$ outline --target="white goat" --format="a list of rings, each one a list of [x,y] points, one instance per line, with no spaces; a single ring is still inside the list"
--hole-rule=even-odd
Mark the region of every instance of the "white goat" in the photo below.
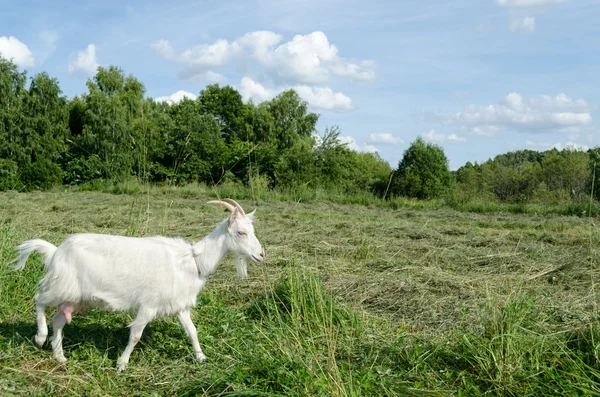
[[[53,330],[52,344],[54,356],[59,362],[65,362],[62,346],[62,331],[65,324],[70,323],[72,314],[78,310],[83,314],[87,306],[116,311],[126,310],[137,311],[137,315],[131,325],[129,343],[117,362],[119,372],[126,368],[134,346],[139,340],[146,325],[155,318],[176,313],[192,343],[197,360],[201,362],[207,359],[200,348],[196,329],[190,317],[191,308],[195,306],[198,293],[205,284],[207,276],[214,272],[222,258],[231,251],[235,254],[237,273],[243,277],[247,276],[247,257],[258,263],[264,261],[264,250],[255,235],[252,223],[254,212],[246,214],[238,203],[230,199],[208,202],[222,205],[232,212],[230,217],[219,224],[213,232],[196,244],[189,244],[182,239],[157,236],[144,238],[91,234],[75,234],[70,236],[58,247],[39,239],[25,241],[18,248],[20,252],[14,268],[19,270],[23,268],[27,259],[34,250],[43,255],[47,274],[40,282],[41,292],[35,297],[38,329],[33,341],[40,349],[45,342],[48,334],[44,308],[48,305],[57,305],[60,311],[52,318]]]

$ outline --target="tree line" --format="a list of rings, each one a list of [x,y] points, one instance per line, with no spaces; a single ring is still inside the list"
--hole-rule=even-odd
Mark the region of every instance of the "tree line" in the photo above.
[[[394,181],[391,190],[392,194],[426,199],[442,196],[449,200],[465,202],[477,200],[506,203],[541,203],[558,204],[568,202],[581,202],[592,197],[600,198],[599,170],[597,166],[600,162],[600,147],[584,151],[572,146],[559,150],[555,148],[542,152],[530,150],[519,150],[499,155],[480,164],[468,162],[457,170],[450,173],[448,166],[448,161],[441,147],[417,138],[406,151],[394,174]]]
[[[99,67],[95,76],[87,81],[87,92],[68,100],[62,93],[58,80],[42,72],[30,78],[12,62],[0,57],[0,190],[22,190],[46,189],[59,184],[84,184],[96,181],[119,181],[133,177],[149,182],[166,182],[180,184],[196,182],[212,185],[229,182],[273,188],[294,189],[328,189],[347,194],[370,192],[386,199],[401,196],[423,199],[440,198],[462,201],[478,199],[512,203],[583,201],[592,190],[596,197],[600,197],[600,188],[595,165],[600,158],[600,149],[581,151],[571,148],[543,152],[521,150],[500,155],[481,164],[468,162],[453,173],[448,169],[448,161],[441,147],[418,138],[407,148],[395,170],[376,154],[355,152],[339,141],[341,130],[336,126],[327,128],[321,133],[315,129],[320,115],[310,112],[307,105],[294,90],[285,91],[271,100],[256,104],[251,101],[244,103],[239,92],[230,86],[208,85],[195,100],[187,99],[171,104],[146,97],[143,83],[116,66]]]
[[[95,76],[87,81],[87,92],[68,100],[62,93],[57,80],[42,72],[30,78],[10,61],[0,58],[0,190],[14,189],[19,190],[45,189],[58,184],[82,184],[98,180],[119,181],[129,177],[139,178],[144,181],[181,183],[198,182],[212,185],[226,181],[245,183],[256,182],[265,186],[288,188],[334,188],[346,193],[373,191],[387,180],[392,170],[388,163],[375,154],[353,152],[339,141],[339,127],[328,128],[321,134],[315,129],[320,115],[308,111],[307,103],[293,90],[286,91],[271,100],[256,105],[251,101],[244,103],[240,94],[230,86],[208,85],[196,100],[184,99],[178,103],[170,104],[145,97],[145,87],[139,80],[115,66],[99,67]]]

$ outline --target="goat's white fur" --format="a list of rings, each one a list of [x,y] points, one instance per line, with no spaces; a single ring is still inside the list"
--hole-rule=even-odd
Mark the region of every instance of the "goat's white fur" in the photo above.
[[[94,234],[75,234],[70,236],[58,247],[39,239],[27,240],[19,246],[20,253],[16,259],[14,269],[22,269],[31,253],[37,252],[43,255],[47,273],[40,283],[42,291],[35,297],[38,327],[34,342],[41,349],[48,335],[44,308],[49,305],[59,305],[59,310],[52,320],[54,333],[52,343],[55,358],[63,363],[65,359],[62,348],[62,329],[70,319],[71,312],[91,307],[120,311],[137,311],[137,316],[131,324],[129,343],[118,360],[118,369],[122,370],[127,366],[131,352],[140,338],[145,326],[155,318],[176,313],[192,343],[198,362],[206,358],[199,345],[196,329],[191,319],[190,310],[195,306],[197,295],[206,283],[206,277],[215,271],[222,258],[231,251],[236,255],[235,260],[238,274],[244,278],[247,274],[247,258],[260,263],[264,258],[264,250],[255,236],[252,221],[254,212],[246,215],[234,200],[211,202],[222,205],[232,211],[230,217],[219,224],[211,234],[193,245],[181,239],[158,236],[142,238]]]

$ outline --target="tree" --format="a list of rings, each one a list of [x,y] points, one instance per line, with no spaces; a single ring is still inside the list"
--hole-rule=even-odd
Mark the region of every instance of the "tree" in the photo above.
[[[20,140],[23,124],[23,104],[27,94],[25,86],[26,80],[26,74],[19,72],[17,66],[12,62],[3,58],[0,55],[0,159],[4,159],[0,163],[0,189],[4,190],[15,187],[18,183],[19,164],[25,163],[27,159],[26,148],[22,146]]]
[[[178,103],[171,105],[168,109],[170,120],[165,126],[168,130],[164,133],[165,144],[162,148],[163,152],[159,155],[156,151],[154,159],[158,160],[164,169],[170,169],[173,175],[180,181],[187,182],[193,181],[211,183],[216,182],[219,178],[223,163],[223,154],[225,150],[225,144],[218,121],[211,116],[200,112],[198,102],[189,99],[185,99]]]
[[[205,114],[212,115],[218,122],[224,138],[228,142],[237,137],[246,140],[250,140],[246,133],[245,120],[248,111],[243,102],[241,94],[233,88],[229,86],[221,87],[218,84],[209,85],[200,92],[198,99],[200,107],[200,111]]]
[[[293,90],[288,90],[280,94],[271,100],[267,105],[269,112],[272,114],[274,123],[274,135],[273,137],[276,141],[279,149],[285,149],[293,146],[299,137],[305,137],[310,136],[316,132],[316,126],[319,116],[314,113],[308,113],[308,105],[306,101],[302,100],[298,94]]]
[[[40,73],[32,78],[29,90],[25,86],[27,79],[26,74],[18,71],[16,65],[0,57],[0,160],[0,189],[15,188],[24,188],[28,189],[47,188],[53,185],[62,183],[62,172],[60,164],[66,149],[66,141],[68,130],[67,100],[63,96],[56,79],[51,78],[45,73]]]
[[[596,199],[600,199],[600,146],[589,150],[589,157],[590,179],[590,184],[593,184],[593,190],[592,194]]]
[[[440,146],[431,143],[427,143],[419,136],[404,153],[402,160],[400,162],[394,176],[392,192],[397,195],[426,199],[438,197],[450,185],[452,178],[448,168],[448,161],[443,150]]]
[[[314,187],[316,180],[316,176],[315,157],[313,152],[313,148],[315,143],[313,136],[303,136],[294,140],[293,146],[281,152],[279,160],[275,166],[275,179],[277,184],[284,187],[290,187],[295,188],[303,186]]]
[[[591,179],[591,167],[590,160],[594,155],[577,150],[573,147],[568,147],[560,151],[553,149],[544,153],[544,157],[542,161],[542,170],[543,179],[549,191],[559,196],[568,197],[578,200],[583,200],[588,193]]]
[[[139,174],[140,158],[140,145],[145,141],[139,133],[144,129],[135,127],[136,121],[143,117],[143,97],[145,90],[144,85],[132,76],[125,76],[123,70],[113,65],[107,68],[99,67],[96,76],[87,82],[89,93],[82,96],[71,109],[71,113],[76,119],[70,122],[73,138],[67,170],[67,178],[69,182],[81,182],[98,178],[118,180],[130,175]]]
[[[27,156],[20,166],[23,170],[21,180],[27,189],[45,189],[63,182],[61,165],[67,148],[68,126],[68,114],[67,100],[62,94],[57,79],[50,78],[46,73],[40,73],[32,79],[23,107],[24,116],[23,121],[23,126],[20,137],[21,144],[26,150]]]

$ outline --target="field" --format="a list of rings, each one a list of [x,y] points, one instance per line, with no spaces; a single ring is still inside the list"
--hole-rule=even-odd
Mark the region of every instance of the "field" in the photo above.
[[[49,346],[41,352],[30,342],[36,331],[34,296],[43,271],[39,256],[34,256],[20,273],[8,268],[20,241],[36,237],[58,244],[69,234],[83,231],[138,236],[161,234],[196,241],[211,231],[228,213],[204,202],[215,197],[206,188],[153,188],[130,195],[93,192],[0,193],[0,389],[3,395],[78,395],[85,396],[186,395],[268,396],[283,395],[357,396],[362,395],[462,396],[600,395],[600,325],[598,315],[598,234],[593,218],[526,214],[461,212],[442,208],[391,208],[380,205],[337,204],[327,201],[238,200],[248,211],[257,208],[255,232],[266,248],[266,263],[249,265],[249,279],[238,279],[231,258],[226,259],[201,293],[193,317],[208,362],[195,363],[191,346],[176,317],[156,320],[147,327],[125,373],[116,373],[116,359],[127,343],[130,314],[90,310],[85,318],[78,315],[65,328],[64,346],[67,364],[54,362]],[[48,319],[56,309],[48,308]]]

